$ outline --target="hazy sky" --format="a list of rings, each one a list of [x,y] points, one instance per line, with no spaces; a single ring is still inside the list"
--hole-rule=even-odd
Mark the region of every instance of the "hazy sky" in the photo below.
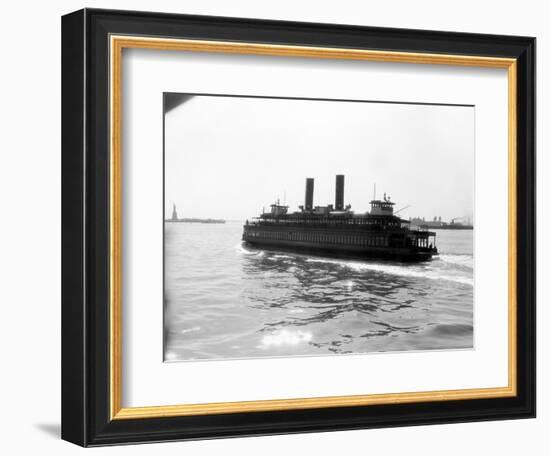
[[[314,205],[334,204],[335,174],[345,174],[345,204],[351,204],[354,212],[368,211],[375,182],[378,198],[386,192],[396,204],[396,209],[409,205],[400,215],[405,218],[419,216],[429,219],[439,215],[445,220],[461,216],[473,216],[474,164],[474,107],[416,105],[355,102],[202,96],[191,96],[178,106],[171,94],[166,94],[165,103],[172,108],[165,115],[165,213],[168,218],[175,202],[180,217],[243,219],[256,216],[278,198],[285,199],[293,211],[304,202],[305,177],[315,177]]]

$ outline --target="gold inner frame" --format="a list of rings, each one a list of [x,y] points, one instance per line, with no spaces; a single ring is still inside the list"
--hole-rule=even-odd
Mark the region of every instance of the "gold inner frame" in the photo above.
[[[517,395],[517,344],[516,331],[517,309],[517,247],[517,197],[516,192],[517,170],[517,144],[516,131],[517,109],[517,59],[461,55],[452,55],[296,46],[144,37],[111,35],[110,41],[110,285],[110,419],[124,419],[168,417],[246,412],[320,408],[420,402],[511,397]],[[325,59],[356,60],[479,67],[507,69],[508,73],[508,345],[508,385],[504,387],[361,395],[302,398],[233,402],[173,405],[169,406],[122,407],[122,337],[121,333],[122,323],[122,212],[121,137],[122,51],[127,48],[152,49],[166,51],[186,51],[295,57]]]

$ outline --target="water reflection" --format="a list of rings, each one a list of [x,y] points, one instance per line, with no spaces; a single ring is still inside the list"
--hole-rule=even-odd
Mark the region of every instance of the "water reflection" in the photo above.
[[[404,277],[394,277],[389,280],[380,274],[349,267],[350,261],[328,261],[312,263],[310,257],[299,255],[285,255],[266,252],[262,255],[245,255],[243,263],[243,277],[251,279],[247,297],[250,306],[255,308],[270,307],[296,307],[316,312],[315,315],[301,316],[293,314],[282,322],[266,323],[266,327],[292,325],[299,326],[335,318],[344,313],[355,311],[374,317],[378,312],[393,312],[413,307],[416,302],[415,297],[410,296],[402,300],[398,299],[404,288],[423,297],[427,292],[424,285],[418,287],[417,280]],[[277,274],[278,280],[263,287],[258,286],[267,279],[266,274]],[[275,291],[279,288],[285,291],[279,295]]]
[[[354,349],[368,351],[368,347],[374,340],[378,350],[385,350],[379,340],[386,338],[406,338],[424,331],[437,324],[437,300],[453,289],[465,287],[460,282],[451,284],[444,280],[426,280],[422,274],[433,272],[433,265],[414,265],[395,262],[375,263],[348,260],[315,258],[305,255],[268,251],[249,250],[242,263],[243,278],[247,284],[243,294],[248,306],[255,309],[279,309],[274,315],[269,315],[257,331],[277,340],[299,340],[288,332],[296,328],[309,328],[308,338],[299,341],[307,341],[310,346],[335,353],[352,353]],[[457,295],[465,295],[471,299],[471,287]]]
[[[355,353],[399,350],[471,347],[473,342],[473,263],[471,253],[453,249],[454,244],[442,245],[443,258],[422,264],[408,264],[385,262],[369,262],[317,257],[276,251],[252,250],[236,243],[241,227],[228,225],[224,227],[191,227],[169,227],[175,231],[166,238],[173,248],[166,259],[165,353],[168,360],[208,359]],[[205,230],[212,230],[210,238]]]

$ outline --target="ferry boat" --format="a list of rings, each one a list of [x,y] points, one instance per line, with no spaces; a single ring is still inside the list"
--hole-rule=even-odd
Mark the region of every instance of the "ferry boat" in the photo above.
[[[335,205],[313,206],[314,178],[306,178],[305,204],[299,207],[299,211],[289,212],[289,206],[282,204],[278,201],[270,206],[270,211],[245,222],[242,238],[246,245],[269,249],[294,251],[333,256],[369,259],[387,259],[399,261],[424,261],[429,260],[438,253],[435,243],[436,234],[423,228],[411,229],[410,222],[394,214],[394,203],[389,196],[380,200],[375,198],[370,202],[371,210],[365,213],[354,213],[349,205],[344,206],[344,175],[336,175]]]

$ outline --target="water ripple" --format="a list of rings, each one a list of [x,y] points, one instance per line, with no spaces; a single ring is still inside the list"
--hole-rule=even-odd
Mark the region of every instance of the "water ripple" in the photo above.
[[[471,231],[438,233],[439,257],[430,262],[416,264],[358,261],[308,256],[284,252],[251,249],[239,243],[242,227],[238,222],[220,225],[167,224],[165,266],[165,358],[170,361],[182,360],[355,353],[473,347],[473,264]]]

